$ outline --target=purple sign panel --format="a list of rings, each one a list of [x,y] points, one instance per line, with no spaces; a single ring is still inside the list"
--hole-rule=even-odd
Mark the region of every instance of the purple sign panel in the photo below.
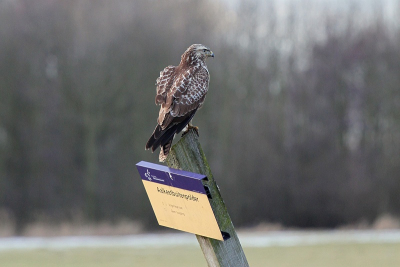
[[[171,168],[165,166],[143,161],[136,164],[137,168],[142,179],[145,180],[174,187],[199,193],[206,194],[204,187],[201,180],[206,179],[206,176],[199,174],[180,170]]]

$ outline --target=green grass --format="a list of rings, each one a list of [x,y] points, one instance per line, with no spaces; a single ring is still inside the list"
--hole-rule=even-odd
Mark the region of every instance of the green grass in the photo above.
[[[335,244],[333,245],[303,246],[293,247],[278,247],[245,249],[245,252],[251,266],[277,266],[282,267],[297,266],[318,267],[322,266],[327,267],[342,266],[361,267],[383,266],[388,267],[400,266],[400,244]]]
[[[194,266],[207,266],[199,247],[191,247],[155,248],[138,249],[134,248],[92,248],[57,250],[24,250],[0,251],[0,267],[52,267],[56,266],[67,267],[106,267],[139,266],[143,267],[154,266],[179,267]],[[400,266],[400,244],[336,244],[330,245],[286,247],[245,248],[245,252],[251,267],[272,267],[305,266],[309,267],[357,266],[369,267],[374,266],[396,267]]]

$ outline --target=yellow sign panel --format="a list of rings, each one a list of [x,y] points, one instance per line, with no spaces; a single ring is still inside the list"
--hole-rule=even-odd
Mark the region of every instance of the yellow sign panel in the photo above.
[[[158,183],[142,180],[147,193],[159,224],[168,227],[219,240],[223,240],[222,235],[217,223],[213,212],[206,194],[199,193],[174,187]]]

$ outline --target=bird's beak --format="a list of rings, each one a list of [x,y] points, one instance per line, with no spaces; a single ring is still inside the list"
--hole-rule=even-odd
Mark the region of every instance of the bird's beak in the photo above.
[[[214,53],[211,51],[208,52],[208,57],[214,57]]]

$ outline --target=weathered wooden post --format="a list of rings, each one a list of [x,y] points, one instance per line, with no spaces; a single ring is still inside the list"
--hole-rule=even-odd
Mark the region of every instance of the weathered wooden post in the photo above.
[[[197,235],[196,236],[207,262],[210,267],[218,266],[219,267],[232,266],[236,267],[249,266],[230,217],[217,185],[214,179],[207,161],[199,142],[197,134],[192,129],[186,134],[172,148],[165,162],[169,167],[202,174],[207,176],[208,180],[202,182],[209,191],[210,203],[218,224],[223,234],[224,241],[222,241]]]

